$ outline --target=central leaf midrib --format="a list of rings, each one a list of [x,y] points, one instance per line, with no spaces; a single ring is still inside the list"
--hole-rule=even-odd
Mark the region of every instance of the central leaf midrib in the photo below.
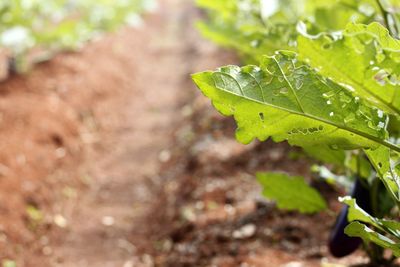
[[[244,94],[240,95],[228,90],[222,89],[217,86],[213,77],[215,88],[239,97],[242,97],[247,100],[260,104],[272,107],[281,110],[301,116],[307,117],[311,119],[325,123],[347,131],[351,132],[368,139],[385,146],[395,151],[400,153],[400,147],[397,146],[385,140],[382,140],[374,136],[348,127],[344,125],[341,125],[336,123],[304,112],[302,113],[279,106],[277,106],[267,102],[262,102],[253,98],[251,98]],[[238,83],[232,75],[218,71],[214,72],[217,73],[227,75],[233,79]]]

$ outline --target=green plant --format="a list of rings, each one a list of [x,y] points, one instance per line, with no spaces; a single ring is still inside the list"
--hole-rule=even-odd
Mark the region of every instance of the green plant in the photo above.
[[[141,21],[137,14],[142,11],[149,8],[153,5],[154,1],[150,0],[134,0],[130,1],[122,0],[55,0],[51,1],[35,0],[28,1],[20,0],[13,1],[2,1],[0,4],[0,47],[6,50],[14,60],[15,69],[20,72],[26,70],[30,63],[40,62],[49,58],[54,54],[62,50],[73,50],[81,47],[83,43],[99,35],[101,32],[113,30],[122,24],[134,24]]]
[[[371,215],[355,203],[363,200],[346,197],[340,200],[349,206],[348,217],[350,223],[345,230],[346,234],[362,238],[369,255],[374,262],[389,262],[400,255],[400,222],[388,219],[398,216],[400,200],[400,153],[399,138],[400,98],[400,43],[397,39],[400,1],[345,0],[329,1],[313,1],[199,0],[199,5],[208,10],[209,20],[198,24],[203,34],[221,45],[236,49],[247,63],[260,62],[256,65],[222,67],[216,70],[194,74],[192,78],[204,94],[210,98],[215,108],[224,115],[234,117],[237,123],[236,138],[243,143],[248,143],[255,139],[264,140],[271,138],[276,142],[288,141],[292,145],[302,147],[308,155],[333,166],[329,172],[331,177],[345,177],[349,180],[361,179],[362,184],[370,191]],[[325,208],[324,202],[313,189],[302,190],[307,196],[299,197],[299,192],[290,187],[300,187],[298,177],[294,178],[283,175],[267,173],[258,175],[268,198],[275,200],[280,208],[296,209],[302,212],[314,212]],[[271,187],[285,187],[285,198],[280,197]],[[383,258],[383,249],[391,249],[394,258],[387,259]],[[288,201],[290,196],[296,205]],[[341,176],[332,175],[331,170]]]

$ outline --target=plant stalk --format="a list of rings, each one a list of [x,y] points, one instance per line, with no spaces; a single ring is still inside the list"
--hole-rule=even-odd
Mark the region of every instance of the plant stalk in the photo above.
[[[399,35],[398,37],[399,31],[398,24],[396,19],[393,14],[392,14],[386,10],[382,4],[381,0],[376,0],[377,4],[384,19],[384,22],[386,27],[389,31],[390,35],[391,35],[397,39],[399,39]],[[389,17],[391,17],[393,19],[394,23],[394,29],[391,25],[389,21]]]

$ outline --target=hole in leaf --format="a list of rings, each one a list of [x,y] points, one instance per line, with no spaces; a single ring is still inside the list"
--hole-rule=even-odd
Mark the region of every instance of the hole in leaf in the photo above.
[[[263,121],[264,121],[264,115],[261,111],[259,114],[260,119]]]

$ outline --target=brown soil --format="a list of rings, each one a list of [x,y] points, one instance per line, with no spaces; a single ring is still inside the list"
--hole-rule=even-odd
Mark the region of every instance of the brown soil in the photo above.
[[[177,0],[164,0],[155,14],[146,16],[144,26],[139,29],[125,29],[90,44],[79,53],[62,54],[49,62],[38,66],[25,77],[13,77],[0,85],[0,209],[3,214],[0,225],[0,260],[15,260],[19,266],[100,266],[175,266],[319,266],[322,261],[335,261],[329,257],[325,243],[335,216],[325,213],[309,216],[277,211],[273,205],[260,197],[260,189],[254,178],[254,173],[260,170],[276,170],[313,177],[309,171],[310,161],[298,151],[291,150],[287,145],[279,145],[269,142],[244,146],[234,140],[234,125],[231,119],[224,119],[213,110],[207,100],[196,91],[190,80],[190,73],[238,61],[231,53],[224,52],[199,37],[192,25],[198,14],[191,1]],[[339,193],[321,183],[316,183],[330,200],[332,210],[339,209],[335,199]],[[360,263],[366,260],[357,255],[343,261]]]

